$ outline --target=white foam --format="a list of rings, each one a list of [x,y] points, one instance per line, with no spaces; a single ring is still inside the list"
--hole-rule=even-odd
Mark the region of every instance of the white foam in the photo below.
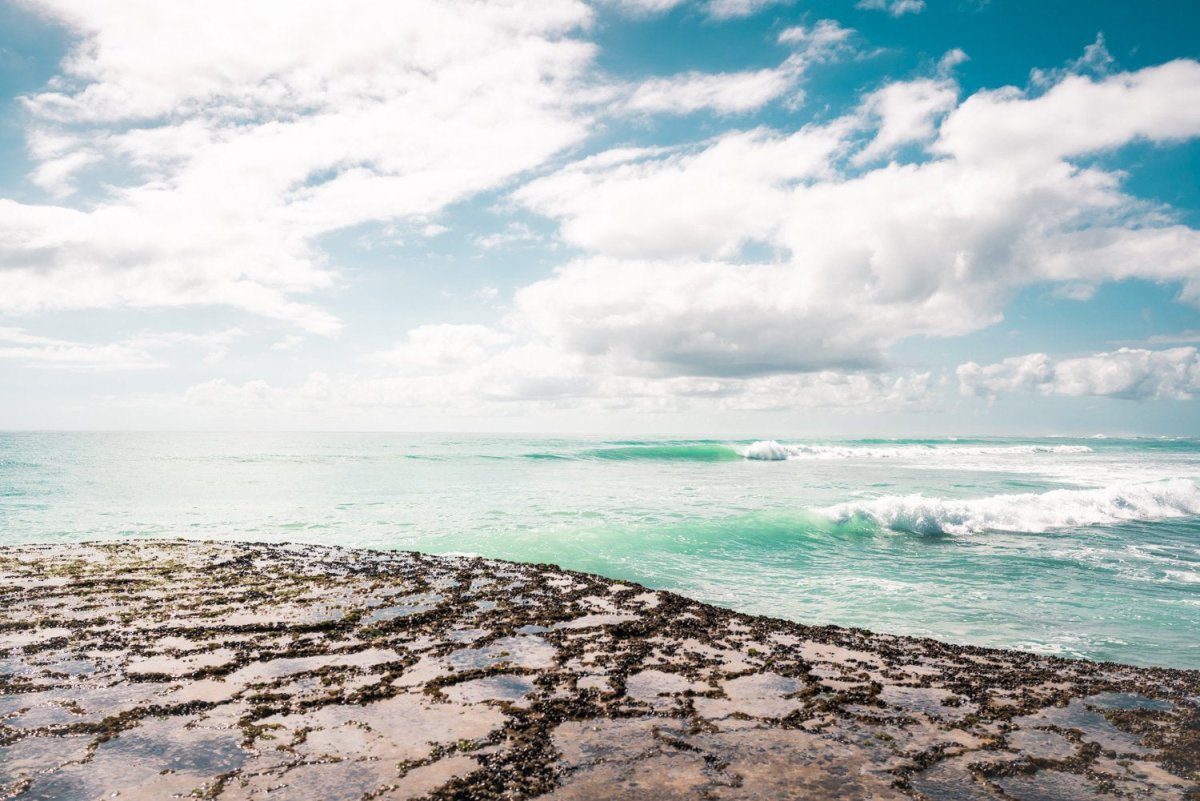
[[[743,458],[754,460],[781,461],[792,457],[794,448],[782,445],[774,440],[767,441],[755,441],[742,452]]]
[[[816,510],[838,523],[864,519],[882,528],[919,533],[970,533],[991,530],[1038,533],[1057,529],[1200,515],[1200,484],[1191,479],[1177,478],[1158,482],[1116,485],[1098,489],[1049,491],[1045,493],[1008,494],[965,500],[930,498],[921,495],[887,496],[865,501],[847,503]]]
[[[871,446],[836,446],[830,445],[782,444],[774,440],[755,441],[740,452],[745,459],[776,461],[795,459],[917,459],[991,455],[1070,454],[1093,453],[1093,448],[1081,445],[939,446],[927,445],[900,445],[887,447]]]

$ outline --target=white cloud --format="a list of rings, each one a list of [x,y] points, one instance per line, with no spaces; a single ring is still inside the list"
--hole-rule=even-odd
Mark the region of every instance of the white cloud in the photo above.
[[[1200,392],[1200,352],[1194,347],[1180,347],[1166,350],[1152,350],[1137,348],[1122,348],[1116,351],[1075,358],[1054,358],[1043,353],[1008,358],[998,363],[985,366],[970,362],[959,366],[957,370],[961,392],[970,395],[993,395],[1018,392],[1068,396],[1097,396],[1137,400],[1190,399]]]
[[[1058,298],[1076,301],[1086,301],[1091,299],[1095,295],[1097,288],[1096,284],[1082,283],[1067,283],[1055,287],[1052,294]]]
[[[56,198],[67,197],[75,192],[74,179],[75,173],[101,160],[101,156],[94,151],[82,149],[42,161],[36,168],[30,177],[32,182]]]
[[[517,318],[540,338],[573,352],[612,359],[609,369],[619,372],[676,375],[731,376],[819,370],[828,368],[874,366],[882,360],[880,345],[889,340],[888,320],[867,321],[840,303],[832,304],[816,297],[795,270],[786,265],[734,265],[717,262],[662,262],[588,258],[565,266],[552,278],[528,286],[516,294]]]
[[[785,216],[791,185],[829,174],[831,158],[851,128],[843,121],[830,126],[809,126],[789,135],[763,128],[725,134],[695,150],[690,148],[611,151],[591,159],[585,159],[516,190],[514,198],[533,210],[562,220],[561,235],[573,245],[601,254],[636,257],[706,257],[734,255],[744,242],[772,237]]]
[[[136,370],[159,368],[167,366],[145,350],[126,343],[108,343],[104,344],[84,343],[34,335],[18,328],[0,328],[0,360],[16,361],[25,367],[56,368],[91,371]]]
[[[510,341],[509,337],[487,326],[471,324],[436,324],[417,327],[408,332],[407,339],[391,350],[368,355],[364,360],[370,363],[390,365],[406,371],[419,371],[431,368],[446,368],[476,364]]]
[[[948,76],[952,72],[954,68],[968,61],[969,57],[961,48],[953,48],[944,54],[938,63],[938,73],[944,77]]]
[[[340,325],[333,316],[313,306],[291,300],[289,296],[329,287],[333,279],[307,244],[294,238],[279,242],[276,231],[251,226],[221,205],[194,212],[192,199],[152,190],[158,202],[106,206],[87,212],[61,207],[24,205],[0,198],[0,312],[22,314],[48,309],[101,308],[115,306],[175,306],[187,304],[227,304],[263,316],[291,321],[319,333],[333,333]],[[219,224],[226,214],[230,215],[226,227]]]
[[[787,134],[763,128],[725,133],[695,148],[613,150],[575,163],[516,190],[516,202],[558,221],[562,238],[587,254],[516,294],[517,322],[546,341],[581,354],[609,353],[620,371],[690,375],[742,375],[880,363],[892,343],[914,336],[956,336],[996,323],[1019,288],[1038,283],[1088,285],[1129,278],[1181,283],[1181,300],[1200,304],[1200,233],[1121,191],[1122,174],[1099,166],[1077,167],[1069,159],[1144,138],[1163,142],[1200,135],[1200,64],[1182,61],[1098,80],[1071,76],[1036,98],[1013,89],[977,93],[955,106],[956,87],[946,78],[920,79],[889,85],[866,97],[862,108],[842,118]],[[857,170],[851,168],[906,143],[926,145],[930,158]]]
[[[810,61],[824,61],[850,51],[850,39],[856,32],[852,29],[842,27],[837,21],[826,19],[819,21],[811,27],[801,25],[787,28],[780,32],[777,38],[778,43],[793,46]]]
[[[619,377],[586,370],[587,364],[536,348],[512,349],[473,370],[445,374],[400,376],[314,373],[296,385],[275,385],[260,379],[237,384],[221,378],[196,385],[188,389],[181,400],[187,405],[295,414],[344,415],[371,408],[416,410],[424,414],[499,417],[570,411],[677,414],[694,410],[717,412],[805,411],[826,413],[881,412],[928,407],[932,380],[929,373],[886,375],[827,371],[802,375],[766,376],[747,379],[680,377],[653,379]],[[181,399],[166,398],[161,401],[174,404]]]
[[[508,224],[503,230],[489,235],[475,237],[475,242],[482,248],[486,250],[508,247],[514,245],[526,245],[542,241],[542,237],[525,223],[514,222]]]
[[[14,361],[25,367],[66,369],[84,371],[118,371],[163,368],[169,365],[152,352],[181,347],[201,348],[207,350],[204,361],[211,364],[220,360],[233,342],[245,333],[237,328],[199,334],[178,332],[145,332],[118,342],[92,343],[67,340],[33,334],[21,328],[0,327],[0,360]]]
[[[1138,139],[1162,143],[1196,136],[1200,126],[1200,62],[1179,59],[1163,65],[1095,80],[1081,75],[1068,75],[1039,97],[1030,97],[1014,87],[979,92],[966,99],[942,125],[934,151],[968,163],[992,163],[1006,159],[1034,167],[1052,164],[1063,159],[1107,150]]]
[[[710,109],[721,114],[732,114],[753,111],[782,96],[792,88],[803,72],[803,62],[794,56],[777,68],[730,73],[710,73],[690,72],[666,78],[648,80],[637,85],[622,106],[628,112],[688,114],[704,109]]]
[[[931,141],[935,135],[937,119],[957,106],[958,86],[952,81],[944,78],[891,83],[868,95],[862,103],[862,112],[876,119],[877,131],[871,142],[854,156],[854,164],[865,164],[893,152],[899,147],[913,143]]]
[[[259,379],[239,384],[220,379],[193,386],[183,398],[187,404],[237,409],[277,410],[293,413],[336,414],[369,407],[418,410],[429,414],[496,415],[532,414],[550,410],[624,411],[646,413],[696,410],[761,411],[777,410],[880,411],[922,407],[932,402],[930,372],[874,373],[822,370],[801,374],[707,376],[630,374],[612,352],[582,353],[566,349],[509,319],[507,327],[494,328],[478,325],[425,325],[411,330],[404,340],[391,349],[367,355],[360,360],[362,372],[334,375],[315,373],[296,385],[274,385]]]
[[[772,69],[675,75],[636,83],[603,82],[592,74],[594,46],[574,38],[593,18],[577,0],[534,3],[413,0],[402,5],[356,0],[333,17],[316,1],[207,5],[28,0],[70,28],[77,42],[60,78],[29,100],[32,180],[62,201],[37,205],[0,199],[0,314],[118,306],[226,305],[330,335],[342,325],[322,304],[344,279],[318,242],[327,233],[375,222],[390,237],[441,236],[440,211],[481,192],[511,188],[514,202],[556,223],[561,241],[579,252],[552,274],[518,289],[501,324],[419,326],[392,348],[360,360],[361,375],[315,373],[299,385],[211,381],[188,392],[190,403],[265,409],[554,407],[677,409],[894,408],[926,402],[930,375],[884,373],[890,346],[909,337],[961,335],[995,323],[1021,287],[1048,282],[1080,296],[1107,281],[1135,278],[1178,283],[1182,299],[1200,305],[1200,232],[1122,191],[1123,173],[1074,161],[1140,140],[1171,142],[1200,135],[1200,64],[1189,60],[1113,75],[1102,40],[1043,87],[978,92],[960,103],[951,71],[966,55],[951,50],[927,76],[871,88],[849,113],[791,130],[729,130],[685,146],[616,148],[573,161],[552,161],[584,141],[601,114],[742,113],[797,94],[806,69],[849,53],[854,32],[828,20],[779,33],[793,55]],[[1028,386],[1039,392],[1178,397],[1193,391],[1183,379],[1121,383],[1143,356],[1101,353],[1125,372],[1048,359],[978,369],[972,387]],[[160,349],[187,345],[220,362],[233,339],[186,342],[148,335],[106,345],[52,340],[8,328],[0,356],[30,364],[156,366]],[[483,249],[537,239],[535,229],[518,223],[474,241]],[[698,7],[711,16],[749,14],[768,4],[757,0],[712,0]],[[920,0],[873,0],[868,4],[899,15],[919,10]],[[663,12],[675,0],[622,0],[621,5]],[[289,333],[271,349],[294,349],[304,337]],[[113,185],[79,192],[98,173]],[[474,299],[492,301],[499,291],[486,286]]]
[[[687,0],[606,0],[607,4],[627,13],[636,15],[643,14],[654,14],[663,13],[683,4]]]
[[[687,114],[709,108],[719,114],[734,114],[754,111],[786,95],[790,105],[795,106],[803,99],[803,92],[796,88],[806,71],[814,64],[831,61],[853,51],[850,40],[855,31],[842,27],[834,20],[822,20],[812,27],[798,26],[785,29],[777,38],[779,43],[790,46],[795,52],[776,68],[722,73],[689,72],[667,77],[650,79],[632,86],[615,107],[618,112]]]
[[[336,9],[319,2],[180,3],[30,0],[29,5],[69,28],[77,43],[48,89],[25,100],[37,128],[31,143],[35,180],[57,195],[71,192],[70,176],[82,166],[102,167],[117,185],[79,208],[0,201],[0,313],[132,305],[223,304],[294,323],[317,334],[335,333],[341,322],[303,298],[336,286],[336,270],[314,243],[321,234],[369,222],[411,221],[419,231],[445,205],[501,184],[585,137],[588,120],[574,93],[593,54],[593,47],[569,35],[590,23],[590,9],[577,0],[516,3],[416,0],[403,4],[357,0]]]
[[[771,6],[791,4],[795,0],[707,0],[701,4],[703,11],[710,19],[719,21],[751,16]],[[601,0],[608,5],[633,15],[648,15],[664,13],[685,4],[686,0]]]
[[[925,0],[859,0],[855,7],[861,9],[885,11],[896,18],[908,13],[919,13],[925,9]]]
[[[210,347],[215,346],[227,346],[245,335],[245,331],[238,327],[232,327],[221,330],[201,333],[187,332],[164,332],[144,331],[132,337],[129,341],[139,346],[152,348],[185,345]]]
[[[764,9],[774,5],[791,4],[795,0],[708,0],[705,7],[708,14],[711,18],[718,20],[748,17],[760,12]]]
[[[1086,47],[1082,56],[1067,63],[1064,67],[1050,70],[1034,69],[1031,73],[1031,84],[1044,88],[1060,81],[1065,77],[1072,74],[1090,74],[1096,76],[1103,76],[1108,74],[1115,61],[1107,49],[1104,37],[1100,32],[1092,44]]]

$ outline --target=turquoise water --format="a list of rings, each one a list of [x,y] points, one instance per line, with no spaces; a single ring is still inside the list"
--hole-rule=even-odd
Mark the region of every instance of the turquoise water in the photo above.
[[[0,543],[164,536],[314,542],[550,562],[671,590],[741,610],[821,624],[830,623],[1093,659],[1200,668],[1200,446],[1195,440],[876,440],[830,441],[616,440],[372,434],[212,434],[0,433]]]

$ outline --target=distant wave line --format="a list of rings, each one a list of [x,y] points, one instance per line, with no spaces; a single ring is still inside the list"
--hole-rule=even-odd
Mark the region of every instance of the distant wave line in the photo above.
[[[696,441],[626,442],[570,453],[537,452],[523,454],[521,458],[539,460],[673,461],[703,462],[760,461],[780,461],[806,459],[893,459],[967,456],[1049,454],[1082,454],[1094,452],[1091,447],[1083,445],[1025,445],[977,446],[946,444],[849,445],[783,444],[775,440],[763,440],[745,444],[705,440]]]

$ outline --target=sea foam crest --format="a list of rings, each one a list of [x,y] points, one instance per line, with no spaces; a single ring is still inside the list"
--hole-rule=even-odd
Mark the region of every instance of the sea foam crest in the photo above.
[[[1200,515],[1200,485],[1193,479],[1177,478],[1157,482],[1117,485],[1097,489],[1075,490],[1055,490],[1044,493],[1011,494],[964,500],[931,498],[920,495],[887,496],[865,501],[845,503],[817,510],[839,525],[861,520],[891,530],[927,534],[947,533],[958,534],[994,530],[1036,533],[1057,529]]]
[[[782,444],[774,440],[752,442],[741,451],[744,458],[752,460],[777,461],[808,458],[816,459],[893,458],[929,458],[963,456],[1039,454],[1043,453],[1064,454],[1092,453],[1094,449],[1083,445],[1028,445],[994,446],[901,445],[891,447],[835,445]]]
[[[781,461],[793,457],[796,447],[783,445],[773,440],[757,441],[746,447],[742,454],[747,459],[769,461]]]

